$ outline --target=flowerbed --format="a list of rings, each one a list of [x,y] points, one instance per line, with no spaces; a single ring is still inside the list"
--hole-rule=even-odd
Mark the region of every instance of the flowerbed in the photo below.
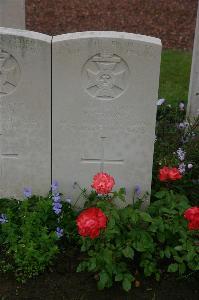
[[[198,118],[193,124],[183,121],[185,113],[183,102],[175,112],[160,99],[158,103],[160,107],[158,113],[157,127],[156,132],[157,138],[155,150],[151,203],[148,208],[142,210],[142,204],[146,195],[142,190],[140,185],[136,185],[132,197],[132,203],[125,207],[119,209],[115,204],[115,200],[125,202],[125,189],[114,190],[115,179],[104,171],[94,176],[92,186],[93,190],[88,192],[80,187],[81,194],[86,199],[84,209],[77,210],[72,200],[64,197],[59,191],[59,183],[53,180],[49,194],[45,197],[35,196],[29,188],[25,188],[23,201],[11,199],[1,199],[0,206],[0,264],[1,272],[14,272],[17,280],[24,282],[28,279],[41,273],[55,262],[58,253],[63,253],[69,247],[79,248],[82,252],[81,261],[77,268],[77,272],[85,271],[92,272],[99,289],[109,288],[117,281],[125,291],[129,291],[133,285],[139,286],[141,277],[152,277],[159,281],[164,274],[175,273],[182,275],[199,270],[199,209],[197,197],[198,155],[198,145],[196,141],[198,137]]]

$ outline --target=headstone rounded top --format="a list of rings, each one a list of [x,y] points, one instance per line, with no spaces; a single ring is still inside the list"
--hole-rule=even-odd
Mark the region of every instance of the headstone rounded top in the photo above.
[[[0,35],[10,35],[14,36],[27,38],[35,40],[39,40],[47,42],[51,42],[52,38],[51,36],[45,34],[32,31],[16,29],[3,27],[0,27]]]
[[[57,42],[65,40],[77,39],[96,38],[116,38],[126,40],[132,40],[154,44],[161,46],[161,40],[158,38],[148,36],[137,34],[124,32],[108,31],[86,31],[84,32],[80,32],[70,33],[59,35],[53,37],[53,42]]]

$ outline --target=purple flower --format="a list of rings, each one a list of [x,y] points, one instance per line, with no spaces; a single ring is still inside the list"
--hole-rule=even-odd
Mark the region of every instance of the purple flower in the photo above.
[[[134,191],[137,197],[139,197],[141,194],[141,186],[137,184],[136,183]]]
[[[57,237],[59,238],[63,236],[63,229],[62,229],[59,227],[57,227],[56,230]]]
[[[23,193],[26,198],[30,198],[32,195],[32,189],[28,187],[27,187],[23,189]]]
[[[54,202],[56,203],[53,203],[53,207],[61,209],[62,208],[62,204],[58,202]]]
[[[185,121],[183,122],[182,122],[178,124],[177,123],[177,128],[182,129],[184,129],[188,127],[189,125],[189,123]]]
[[[193,164],[189,163],[187,167],[189,168],[187,169],[189,169],[193,168]]]
[[[159,99],[156,103],[157,106],[161,106],[165,101],[165,99]]]
[[[61,199],[61,197],[59,193],[55,194],[53,196],[53,201],[55,202],[59,202]]]
[[[53,180],[51,185],[52,191],[52,192],[56,192],[59,186],[59,184],[57,180]]]
[[[2,214],[0,216],[0,224],[3,224],[8,222],[6,215]]]
[[[56,214],[60,214],[61,213],[62,205],[62,204],[58,202],[54,202],[53,205],[53,210]]]
[[[179,107],[180,111],[184,111],[185,107],[185,105],[183,101],[179,103]]]
[[[61,208],[59,208],[53,207],[53,212],[54,210],[55,214],[59,215],[61,212]]]
[[[55,213],[55,214],[59,215],[61,212],[62,211],[61,196],[59,192],[57,190],[59,186],[58,181],[54,180],[53,181],[51,186],[52,190],[52,197],[53,203],[52,201],[53,210]]]
[[[178,157],[180,161],[182,161],[186,158],[185,157],[186,152],[181,148],[180,148],[176,151],[178,156]]]
[[[179,164],[179,165],[178,169],[181,174],[185,173],[186,169],[186,165],[183,163]]]

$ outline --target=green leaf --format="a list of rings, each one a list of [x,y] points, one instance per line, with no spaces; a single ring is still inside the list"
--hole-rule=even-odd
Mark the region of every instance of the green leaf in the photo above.
[[[125,257],[133,259],[134,255],[134,250],[130,247],[128,246],[122,250],[122,254],[123,253]]]
[[[106,248],[102,251],[103,259],[107,264],[110,264],[112,261],[112,251]]]
[[[184,250],[182,249],[184,248],[180,245],[173,248],[178,251]]]
[[[170,264],[168,267],[168,272],[176,272],[178,269],[178,264],[177,263],[172,263],[174,264]]]
[[[184,273],[185,273],[186,269],[186,265],[184,263],[180,263],[182,264],[179,264],[179,273],[180,275]]]
[[[108,227],[109,228],[113,228],[115,225],[115,219],[113,218],[109,218]]]
[[[175,255],[172,257],[174,258],[176,262],[181,263],[183,262],[183,257],[182,257]]]
[[[119,191],[120,194],[122,194],[126,195],[126,189],[124,188],[120,188]]]
[[[160,250],[160,258],[164,258],[164,251],[162,250]]]
[[[156,198],[161,199],[165,197],[167,193],[167,191],[160,191],[156,193],[155,196]]]
[[[95,258],[91,258],[88,264],[88,271],[94,271],[96,268],[96,258],[94,257]]]
[[[143,221],[148,222],[152,222],[153,220],[149,214],[145,212],[140,212],[140,215],[143,220]]]
[[[139,220],[139,216],[137,212],[135,211],[133,211],[131,215],[131,220],[133,223],[137,223]]]
[[[155,275],[156,281],[160,281],[160,273],[156,273]]]
[[[123,275],[124,274],[120,273],[115,276],[115,280],[116,282],[124,280],[123,279]]]
[[[172,257],[171,256],[171,253],[169,247],[166,247],[166,248],[164,252],[165,256],[168,258]]]
[[[122,286],[124,290],[128,292],[131,288],[133,277],[131,274],[126,274],[128,275],[125,275],[123,280],[122,282]]]
[[[105,271],[101,271],[103,272],[100,272],[99,277],[100,275],[100,279],[98,283],[98,287],[100,290],[105,288],[106,285],[109,281],[109,276]]]
[[[76,270],[76,272],[81,272],[85,270],[86,270],[87,266],[87,262],[83,262],[79,264]]]

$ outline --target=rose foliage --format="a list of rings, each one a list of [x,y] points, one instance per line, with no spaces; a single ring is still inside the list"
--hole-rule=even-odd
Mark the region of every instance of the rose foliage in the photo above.
[[[86,256],[84,260],[79,264],[77,271],[86,271],[93,272],[95,278],[98,278],[98,288],[101,289],[112,286],[114,281],[121,282],[123,289],[127,291],[131,288],[132,283],[137,280],[137,274],[142,273],[146,276],[154,275],[158,281],[161,275],[167,272],[177,272],[181,275],[191,270],[199,270],[199,258],[196,231],[190,231],[187,227],[187,222],[184,217],[184,212],[186,211],[185,215],[195,226],[198,214],[198,210],[189,208],[188,200],[184,195],[171,191],[163,190],[155,194],[155,202],[151,204],[145,212],[140,209],[142,199],[140,199],[133,205],[129,205],[123,208],[118,208],[114,203],[114,198],[123,200],[124,190],[118,192],[114,192],[112,199],[106,195],[103,196],[94,194],[87,203],[87,208],[90,204],[91,208],[82,211],[77,219],[78,230],[81,237],[81,251],[85,252]],[[102,221],[103,230],[99,231],[98,225],[95,214],[100,209],[106,216]],[[94,234],[89,233],[96,227]],[[84,221],[80,223],[81,218]]]

